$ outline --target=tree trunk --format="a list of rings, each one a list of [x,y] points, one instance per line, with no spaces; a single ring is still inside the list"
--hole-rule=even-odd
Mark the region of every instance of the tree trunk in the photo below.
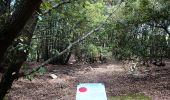
[[[72,52],[70,51],[66,59],[65,60],[65,64],[67,64],[71,56]]]
[[[43,57],[44,61],[48,60],[49,58],[49,51],[48,46],[49,42],[48,44],[48,39],[47,38],[45,39],[44,52]]]
[[[3,100],[4,97],[7,92],[11,87],[14,80],[18,77],[19,71],[23,63],[26,59],[28,54],[28,48],[24,48],[22,49],[14,49],[7,53],[7,55],[10,55],[10,57],[8,56],[10,58],[6,58],[3,62],[1,66],[6,67],[7,69],[2,77],[0,84],[0,100]],[[31,41],[32,36],[36,25],[37,23],[37,19],[38,19],[36,14],[33,14],[33,15],[28,21],[24,28],[21,32],[21,36],[18,37],[17,41],[14,41],[12,46],[11,47],[11,48],[8,48],[8,50],[12,48],[14,47],[14,48],[18,46],[20,44],[26,45],[29,46]],[[22,42],[21,40],[22,38]]]
[[[40,60],[40,51],[38,49],[36,53],[37,53],[36,61],[39,62]]]
[[[1,63],[4,56],[4,54],[9,46],[13,43],[12,42],[18,35],[26,23],[27,21],[33,13],[35,9],[37,9],[41,3],[43,1],[39,0],[21,0],[19,6],[18,5],[15,11],[14,11],[12,15],[7,21],[4,25],[3,24],[0,30],[0,48],[1,46],[0,51],[0,63]]]

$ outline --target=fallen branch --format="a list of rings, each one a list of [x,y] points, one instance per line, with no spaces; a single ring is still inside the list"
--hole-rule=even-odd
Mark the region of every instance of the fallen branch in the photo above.
[[[117,9],[116,9],[111,13],[109,15],[106,19],[106,20],[102,22],[99,26],[93,29],[89,32],[84,35],[80,38],[72,43],[70,43],[70,45],[64,50],[57,55],[47,60],[38,66],[38,67],[26,74],[24,76],[30,75],[36,72],[42,67],[45,67],[43,66],[51,62],[57,58],[58,57],[69,51],[72,47],[76,45],[82,41],[93,33],[100,30],[113,14],[115,13],[120,6],[122,4],[118,4],[120,5],[117,7]]]
[[[58,57],[69,51],[71,48],[82,41],[90,35],[95,32],[99,30],[102,26],[101,24],[100,26],[92,30],[79,39],[72,43],[70,43],[70,45],[64,50],[57,55],[47,60],[41,64],[36,68],[30,72],[24,75],[25,76],[32,74],[35,72],[37,72],[40,68],[49,63],[56,59]]]

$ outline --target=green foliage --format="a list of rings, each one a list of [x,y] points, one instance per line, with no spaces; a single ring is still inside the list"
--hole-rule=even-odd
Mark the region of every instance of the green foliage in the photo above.
[[[86,47],[87,51],[86,53],[88,57],[93,57],[91,58],[99,57],[99,52],[97,47],[93,44],[90,44]]]
[[[52,55],[58,55],[59,53],[59,51],[55,49],[53,49],[50,51]]]
[[[36,72],[41,75],[42,75],[46,73],[46,69],[44,67],[40,67],[40,69]]]
[[[104,12],[103,12],[105,8],[104,9],[104,5],[102,1],[101,3],[100,1],[95,3],[91,3],[88,1],[87,0],[85,4],[86,14],[88,21],[94,25],[102,21],[107,17],[104,16]]]
[[[49,49],[47,54],[50,54],[47,56],[51,57],[57,54],[62,51],[72,42],[80,38],[87,32],[100,23],[106,19],[108,15],[114,11],[113,17],[109,19],[101,30],[92,35],[84,41],[84,43],[79,45],[79,51],[73,50],[75,53],[79,52],[81,56],[84,54],[89,57],[97,57],[105,55],[109,52],[111,52],[115,58],[122,59],[138,57],[142,58],[146,58],[149,56],[157,55],[155,54],[162,55],[166,55],[167,45],[167,40],[162,36],[159,38],[150,34],[157,34],[162,33],[166,35],[167,33],[161,29],[156,29],[155,26],[160,24],[160,22],[165,24],[165,29],[169,24],[169,6],[170,2],[167,0],[128,0],[124,1],[114,0],[105,1],[101,0],[78,0],[74,1],[71,1],[71,3],[62,5],[58,9],[54,9],[46,16],[41,16],[42,21],[39,21],[38,26],[39,26],[36,31],[34,37],[37,39],[32,41],[33,52],[30,54],[33,59],[35,59],[37,55],[37,51],[39,51],[42,58],[45,51],[45,45]],[[55,4],[60,2],[60,0],[54,0],[52,1],[45,1],[42,5],[41,9],[44,11],[51,8]],[[154,45],[165,45],[159,50],[155,50],[156,53],[150,54],[154,47]],[[68,57],[69,51],[65,56],[61,57],[61,59],[65,59]],[[157,41],[150,40],[153,38],[157,40]],[[153,26],[148,25],[153,23]]]
[[[27,77],[24,77],[30,81],[32,81],[33,80],[35,75],[33,74],[29,75],[25,76]]]
[[[117,96],[109,98],[109,100],[151,100],[151,98],[147,96],[144,95],[146,94],[141,93],[137,93],[135,94],[131,94],[123,96]]]
[[[99,45],[98,50],[101,56],[109,56],[109,54],[108,53],[110,49],[108,47],[104,47],[100,46]]]
[[[38,71],[35,71],[36,68],[33,69],[34,73],[31,74],[26,76],[25,78],[31,81],[34,79],[35,75],[39,74],[42,75],[46,73],[46,69],[42,66],[43,67],[40,67]]]

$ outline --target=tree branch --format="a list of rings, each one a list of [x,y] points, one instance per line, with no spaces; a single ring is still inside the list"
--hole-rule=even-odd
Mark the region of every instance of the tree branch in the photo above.
[[[63,5],[64,4],[71,3],[71,0],[67,0],[65,1],[61,0],[63,1],[58,4],[56,4],[51,8],[43,12],[43,15],[46,15],[47,14],[54,9],[56,9]]]
[[[170,32],[168,31],[168,27],[163,27],[164,31],[170,36]]]
[[[118,9],[120,7],[121,3],[120,4],[113,12],[109,14],[107,18],[106,17],[105,21],[101,22],[100,25],[99,25],[95,28],[94,28],[83,36],[77,40],[71,43],[70,44],[68,47],[57,55],[47,60],[38,66],[38,67],[24,75],[23,76],[31,75],[32,74],[36,72],[42,67],[45,67],[43,66],[51,62],[57,58],[57,57],[62,55],[71,49],[72,47],[81,42],[93,33],[99,31],[104,25]]]
[[[154,27],[163,29],[170,37],[170,32],[168,30],[168,26],[165,26],[158,24],[155,23],[155,24],[148,23],[148,25]]]
[[[64,50],[57,55],[47,60],[41,64],[36,68],[28,73],[23,76],[26,76],[32,74],[35,72],[37,72],[40,68],[49,63],[56,59],[57,57],[62,55],[68,51],[74,46],[82,41],[90,35],[95,32],[99,30],[102,26],[101,24],[99,27],[98,25],[98,27],[93,29],[89,32],[79,39],[72,43],[70,43],[70,45]]]

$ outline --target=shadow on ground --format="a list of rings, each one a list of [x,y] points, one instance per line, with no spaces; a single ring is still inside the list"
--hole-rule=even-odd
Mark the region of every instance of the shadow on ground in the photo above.
[[[37,75],[32,81],[22,78],[15,82],[7,97],[10,100],[75,100],[76,88],[76,86],[80,83],[86,83],[90,82],[97,83],[104,83],[106,88],[108,98],[109,97],[122,96],[130,94],[142,93],[149,97],[153,100],[170,100],[170,66],[165,67],[160,69],[161,70],[154,70],[151,75],[151,76],[144,79],[135,79],[131,77],[125,72],[121,66],[123,66],[119,63],[111,63],[113,64],[91,65],[78,64],[72,65],[67,65],[63,66],[59,65],[50,65],[46,66],[47,70],[47,73],[43,75]],[[57,75],[57,79],[51,79],[49,76],[50,73]]]

